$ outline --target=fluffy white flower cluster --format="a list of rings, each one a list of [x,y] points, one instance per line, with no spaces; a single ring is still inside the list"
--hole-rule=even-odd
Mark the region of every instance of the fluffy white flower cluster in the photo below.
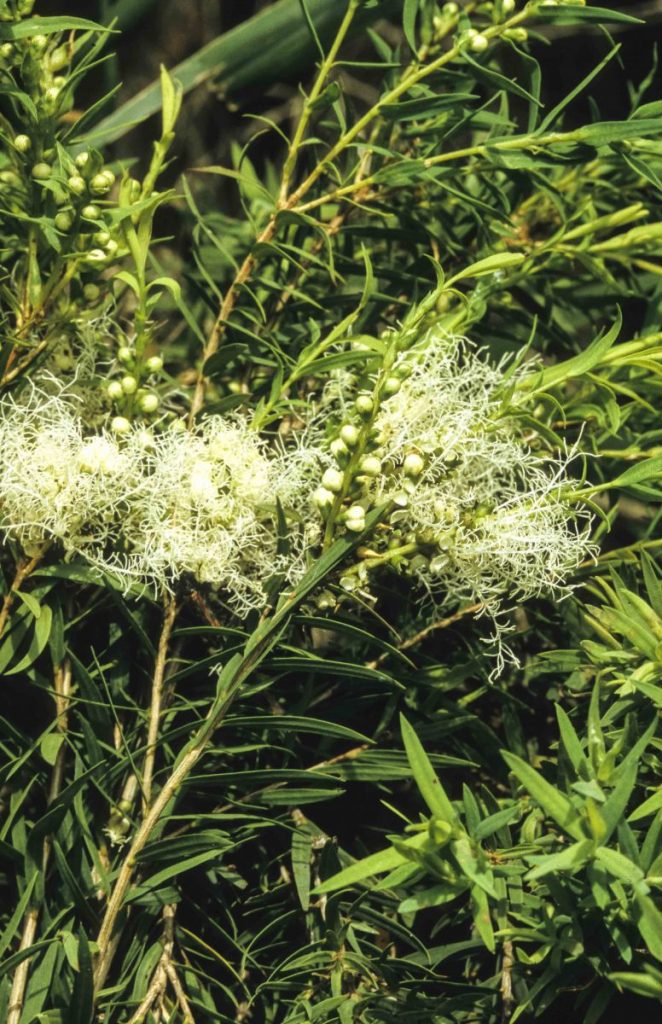
[[[66,393],[48,394],[34,387],[25,402],[4,401],[0,406],[0,523],[5,533],[16,538],[29,554],[53,539],[61,543],[68,554],[80,553],[93,565],[113,572],[127,584],[141,581],[158,589],[170,588],[184,573],[223,589],[240,614],[264,602],[264,583],[278,571],[293,579],[301,572],[306,545],[314,540],[301,524],[297,509],[304,504],[317,467],[311,452],[271,450],[243,420],[209,417],[199,434],[167,431],[153,435],[137,427],[119,439],[105,433],[86,437],[75,402]],[[277,514],[279,502],[288,523],[290,548],[286,557],[279,552]]]
[[[433,331],[411,348],[399,353],[387,377],[355,382],[354,423],[348,421],[349,402],[328,389],[325,396],[339,422],[345,421],[330,449],[339,452],[338,468],[326,473],[315,497],[326,515],[336,515],[349,531],[370,506],[393,500],[398,509],[390,516],[391,535],[383,534],[383,552],[376,564],[389,560],[387,545],[395,551],[399,570],[416,575],[440,602],[479,601],[495,622],[505,602],[561,589],[571,573],[591,552],[588,511],[567,501],[570,455],[558,457],[531,447],[535,431],[528,440],[511,402],[529,368],[508,369],[505,365],[492,365],[466,341]],[[345,437],[355,453],[368,452],[351,458],[342,449]],[[367,573],[359,566],[359,579],[366,583]],[[327,501],[325,487],[336,492]]]

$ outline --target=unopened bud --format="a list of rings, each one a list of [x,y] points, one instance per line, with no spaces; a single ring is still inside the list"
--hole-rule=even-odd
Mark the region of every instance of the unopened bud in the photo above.
[[[324,473],[322,477],[322,486],[335,493],[341,492],[344,481],[344,477],[343,473],[333,468],[329,468]]]
[[[131,375],[127,375],[122,378],[121,385],[123,392],[128,395],[132,395],[137,391],[138,383],[135,377]]]
[[[58,231],[66,232],[70,230],[73,224],[73,217],[71,213],[66,211],[61,211],[54,217],[54,224]]]
[[[340,437],[346,446],[350,448],[355,447],[359,439],[359,431],[356,426],[349,424],[344,424],[340,431]]]
[[[86,190],[86,184],[84,179],[79,175],[73,175],[68,178],[67,184],[70,191],[77,195],[82,195]]]
[[[148,371],[152,373],[156,373],[160,372],[163,368],[163,360],[161,356],[156,355],[149,357],[146,361],[146,367]]]
[[[114,433],[122,435],[130,432],[131,428],[131,423],[127,418],[120,416],[112,418],[111,424],[111,428]]]
[[[355,401],[355,407],[361,416],[370,416],[374,409],[374,403],[373,399],[370,395],[364,394],[357,397]]]
[[[47,180],[52,175],[52,168],[50,164],[43,162],[41,162],[34,165],[32,169],[32,177],[38,180]]]
[[[478,33],[470,40],[470,47],[472,51],[479,53],[485,52],[489,45],[489,41],[487,37],[482,34]]]
[[[335,438],[330,445],[330,450],[336,459],[343,460],[348,456],[348,449],[342,438]]]
[[[420,476],[424,469],[425,465],[423,458],[417,453],[410,453],[405,458],[403,465],[404,473],[408,476],[414,478]]]
[[[19,134],[14,139],[14,146],[17,151],[21,153],[26,153],[30,149],[32,144],[30,137],[24,134]]]
[[[112,172],[106,170],[94,175],[90,182],[90,189],[93,194],[98,195],[104,195],[108,193],[114,184],[115,177]]]
[[[362,458],[359,467],[362,474],[373,477],[377,477],[381,473],[382,467],[380,459],[372,455],[367,455]]]
[[[159,404],[159,397],[154,393],[147,393],[140,398],[139,405],[142,412],[146,414],[151,414],[157,411]]]
[[[119,381],[111,381],[107,387],[107,393],[109,398],[114,401],[122,398],[124,393],[122,385]]]
[[[318,487],[315,491],[313,497],[315,504],[321,509],[326,508],[332,505],[334,500],[334,493],[325,487]]]

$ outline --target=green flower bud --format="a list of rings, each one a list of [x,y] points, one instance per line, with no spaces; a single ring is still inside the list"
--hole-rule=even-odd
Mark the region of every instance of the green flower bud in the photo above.
[[[123,385],[118,381],[111,381],[107,387],[107,393],[110,399],[114,401],[121,399],[124,394]]]
[[[345,515],[345,525],[347,529],[353,532],[362,532],[365,528],[365,511],[361,505],[352,505],[347,511]]]
[[[53,85],[45,90],[44,94],[44,98],[47,103],[51,104],[56,102],[60,95],[61,90],[57,86]]]
[[[513,12],[515,8],[516,4],[515,0],[502,0],[502,10],[504,14],[509,14]]]
[[[5,60],[9,60],[14,52],[14,48],[12,44],[8,42],[0,45],[0,59]]]
[[[161,356],[155,355],[148,358],[145,364],[148,371],[152,373],[156,373],[160,372],[163,368],[163,360]]]
[[[345,445],[350,448],[355,447],[359,440],[359,431],[356,426],[349,424],[342,425],[340,432],[340,438]]]
[[[481,53],[486,51],[489,45],[489,41],[487,37],[479,33],[470,39],[470,46],[471,50],[477,53]]]
[[[118,350],[117,357],[119,361],[126,364],[131,362],[133,358],[133,352],[131,348],[127,346],[121,346]]]
[[[359,468],[362,474],[373,477],[376,477],[380,475],[382,468],[381,460],[373,455],[366,455],[361,459]]]
[[[106,243],[104,247],[110,259],[115,256],[119,248],[118,244],[114,239],[110,238]]]
[[[29,136],[24,134],[19,134],[14,139],[14,146],[17,151],[21,153],[26,153],[30,149],[32,144]]]
[[[75,165],[81,170],[85,168],[88,163],[90,158],[90,154],[84,150],[75,157]]]
[[[9,187],[18,187],[21,183],[21,178],[13,171],[4,171],[0,173],[0,182]]]
[[[405,458],[403,465],[404,474],[412,478],[418,477],[423,472],[425,465],[423,458],[417,453],[410,453]]]
[[[348,449],[344,442],[341,438],[335,438],[330,445],[330,450],[336,459],[343,461],[348,455]]]
[[[68,65],[70,59],[68,48],[65,46],[60,46],[51,53],[48,59],[48,67],[51,72],[56,72]]]
[[[528,31],[522,27],[515,27],[507,30],[503,33],[504,37],[518,43],[522,43],[528,41]]]
[[[96,264],[104,262],[107,258],[107,254],[101,249],[91,249],[87,254],[87,261],[91,263]]]
[[[46,48],[48,44],[48,40],[47,36],[40,34],[33,36],[30,40],[30,47],[34,50],[38,52],[43,52]]]
[[[314,491],[313,499],[316,505],[321,509],[328,508],[333,504],[334,498],[333,492],[324,487],[319,487]]]
[[[139,404],[140,408],[143,413],[150,414],[156,412],[160,404],[158,395],[154,393],[148,393],[141,397]]]
[[[68,232],[72,227],[74,220],[73,214],[68,211],[59,211],[54,218],[54,224],[57,229],[62,232]]]
[[[111,428],[114,433],[121,435],[128,434],[131,430],[131,424],[129,420],[122,416],[115,416],[111,422]]]
[[[85,192],[87,187],[84,179],[79,175],[74,174],[68,178],[67,184],[70,191],[77,195],[81,195]]]
[[[443,5],[442,10],[442,14],[448,17],[453,17],[459,13],[459,8],[457,3],[453,2],[448,2]]]
[[[93,240],[95,244],[101,247],[106,247],[108,243],[111,239],[110,233],[104,230],[96,232],[93,236]]]
[[[344,477],[343,473],[333,468],[329,468],[324,473],[322,477],[322,485],[330,491],[337,493],[341,491],[344,483]]]
[[[101,211],[99,207],[94,204],[88,204],[84,206],[81,212],[82,216],[90,220],[97,221],[101,216]]]
[[[86,299],[93,302],[97,300],[100,296],[101,292],[100,288],[95,284],[89,283],[84,286],[83,290],[83,294]]]
[[[93,176],[90,182],[90,189],[93,194],[98,195],[104,195],[108,193],[114,184],[115,176],[110,170],[105,170]]]
[[[122,378],[121,385],[123,392],[128,395],[131,395],[136,393],[138,387],[138,383],[135,377],[131,375],[127,375]]]
[[[370,395],[364,394],[358,396],[355,401],[355,407],[360,415],[366,417],[370,416],[373,412],[374,408],[374,403],[373,399]]]
[[[382,393],[386,396],[390,397],[398,393],[401,387],[401,380],[394,376],[387,377],[382,386]]]
[[[38,180],[46,180],[50,178],[52,173],[52,168],[50,164],[43,162],[35,164],[32,168],[32,177]]]

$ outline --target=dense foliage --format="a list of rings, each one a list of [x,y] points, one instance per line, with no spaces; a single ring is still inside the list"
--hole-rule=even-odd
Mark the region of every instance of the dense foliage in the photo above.
[[[115,40],[108,28],[79,17],[41,15],[32,0],[0,0],[0,529],[2,533],[0,841],[0,1021],[16,1024],[400,1022],[615,1021],[627,1010],[652,1018],[662,1000],[662,804],[657,723],[662,691],[662,579],[657,565],[660,483],[662,101],[650,98],[656,67],[629,86],[630,111],[624,120],[605,120],[594,98],[585,124],[576,107],[620,50],[609,31],[633,25],[626,13],[554,0],[437,3],[432,0],[279,0],[108,114],[114,95],[93,98]],[[286,79],[296,67],[303,82],[281,111],[261,111],[228,145],[232,166],[171,164],[190,89],[217,74],[229,90]],[[561,102],[547,103],[537,43],[555,28],[598,34],[604,58]],[[111,149],[159,107],[161,124],[146,166]],[[239,201],[221,204],[218,185],[229,180]],[[150,4],[118,3],[120,18]]]

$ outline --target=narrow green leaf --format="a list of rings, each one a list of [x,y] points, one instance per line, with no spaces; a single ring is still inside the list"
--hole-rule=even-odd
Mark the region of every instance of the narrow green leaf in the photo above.
[[[502,755],[509,768],[544,811],[575,839],[580,840],[584,838],[580,827],[577,821],[577,814],[569,799],[543,778],[534,768],[517,756],[507,751],[502,751]]]
[[[330,892],[353,885],[375,875],[390,871],[408,862],[407,858],[394,847],[390,847],[352,864],[316,887],[312,893],[316,895]],[[419,833],[411,837],[399,841],[402,846],[417,850],[425,846],[428,841],[427,833]]]
[[[414,730],[408,721],[401,714],[400,721],[402,735],[409,763],[411,767],[414,779],[424,800],[433,814],[450,823],[457,821],[457,814],[444,790],[438,777]]]

